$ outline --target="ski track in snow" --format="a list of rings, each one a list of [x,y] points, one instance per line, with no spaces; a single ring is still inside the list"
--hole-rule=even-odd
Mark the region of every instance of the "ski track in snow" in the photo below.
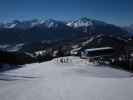
[[[77,57],[68,57],[73,61],[67,64],[62,64],[58,63],[54,60],[47,62],[42,63],[28,64],[21,68],[20,69],[12,70],[2,73],[0,73],[0,100],[133,100],[133,78],[130,77],[132,74],[128,72],[107,67],[108,66],[102,66],[94,65],[89,63],[89,64],[84,60],[82,60]]]

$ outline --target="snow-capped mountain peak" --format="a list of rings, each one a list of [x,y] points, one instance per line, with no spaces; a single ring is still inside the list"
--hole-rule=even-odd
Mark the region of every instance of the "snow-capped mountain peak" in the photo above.
[[[49,20],[45,20],[45,22],[44,22],[46,27],[50,28],[54,27],[55,28],[59,27],[61,25],[65,26],[63,25],[65,25],[64,22],[52,19],[47,19]]]
[[[66,25],[70,27],[78,28],[81,27],[86,27],[93,26],[93,21],[87,18],[80,18],[80,19],[68,22]]]
[[[9,28],[10,29],[15,27],[17,25],[14,23],[10,23],[12,24],[7,24],[3,27],[5,28]]]
[[[45,22],[45,20],[34,19],[36,20],[32,20],[31,23],[31,27],[32,27],[46,23]]]

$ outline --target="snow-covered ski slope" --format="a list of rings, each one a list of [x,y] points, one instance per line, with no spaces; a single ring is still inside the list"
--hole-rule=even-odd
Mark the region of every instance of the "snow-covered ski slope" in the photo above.
[[[111,68],[107,66],[100,66],[87,63],[88,62],[77,57],[69,57],[70,60],[69,63],[61,64],[62,63],[57,63],[57,60],[55,59],[51,61],[42,63],[30,64],[26,65],[22,68],[5,72],[4,73],[0,73],[0,100],[133,100],[133,81],[132,74],[124,71]]]

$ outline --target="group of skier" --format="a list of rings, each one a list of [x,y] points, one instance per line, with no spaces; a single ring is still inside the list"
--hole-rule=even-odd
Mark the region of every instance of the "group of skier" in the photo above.
[[[62,58],[57,58],[56,61],[58,63],[63,63],[61,64],[67,63],[71,63],[73,61],[67,57],[60,57]]]

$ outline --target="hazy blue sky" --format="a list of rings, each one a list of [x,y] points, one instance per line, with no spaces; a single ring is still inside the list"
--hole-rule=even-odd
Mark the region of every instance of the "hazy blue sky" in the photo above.
[[[133,24],[133,0],[0,0],[0,21],[8,21],[16,19],[23,20],[31,19],[36,18],[42,18],[42,17],[58,19],[63,20],[69,20],[82,17],[82,16],[86,16],[93,19],[96,19],[108,22],[109,23],[113,23],[119,25],[124,25]]]

